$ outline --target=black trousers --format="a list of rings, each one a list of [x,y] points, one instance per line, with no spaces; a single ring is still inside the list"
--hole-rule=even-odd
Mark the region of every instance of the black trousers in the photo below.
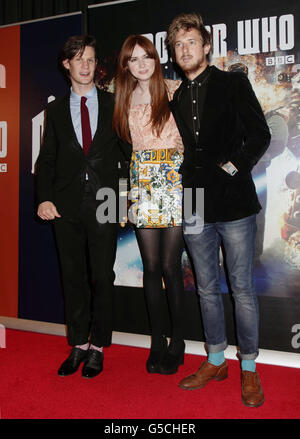
[[[95,196],[90,190],[88,182],[86,182],[84,198],[78,213],[74,218],[63,217],[55,219],[54,226],[60,261],[64,295],[65,315],[69,345],[85,344],[89,341],[96,346],[107,346],[111,344],[113,321],[113,285],[115,277],[113,269],[116,255],[117,237],[117,224],[113,223],[99,224],[96,218],[96,210],[99,203],[95,200]]]

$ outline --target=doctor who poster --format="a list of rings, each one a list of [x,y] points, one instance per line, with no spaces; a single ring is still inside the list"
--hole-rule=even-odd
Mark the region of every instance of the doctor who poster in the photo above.
[[[262,107],[272,136],[270,147],[253,170],[253,177],[262,208],[257,218],[258,226],[255,263],[255,282],[261,310],[261,347],[300,353],[300,20],[300,7],[298,2],[293,0],[288,5],[278,1],[272,1],[241,3],[236,0],[228,0],[224,8],[224,2],[200,3],[195,0],[180,1],[138,0],[89,8],[90,33],[96,36],[100,48],[101,58],[100,67],[102,79],[99,86],[113,91],[113,81],[118,53],[123,42],[129,34],[138,33],[145,35],[154,42],[160,56],[164,77],[180,80],[181,74],[172,61],[164,43],[168,25],[178,13],[196,11],[202,14],[204,22],[213,35],[213,44],[210,64],[224,70],[242,70],[249,78]],[[116,286],[142,288],[142,265],[133,227],[128,225],[120,232],[116,265]],[[190,292],[191,298],[195,290],[194,279],[188,256],[184,251],[183,260],[183,272],[186,292]],[[225,272],[222,268],[222,291],[229,297]],[[224,307],[230,315],[232,308]]]

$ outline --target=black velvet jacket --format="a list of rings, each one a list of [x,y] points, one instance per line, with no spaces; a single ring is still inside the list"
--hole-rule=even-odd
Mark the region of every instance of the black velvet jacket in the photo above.
[[[197,144],[192,132],[179,114],[181,88],[185,86],[185,81],[176,91],[170,105],[183,140],[185,149],[184,156],[184,161],[180,169],[183,177],[183,184],[185,188],[189,188],[204,187],[204,218],[206,222],[231,221],[243,218],[259,211],[261,207],[259,203],[251,173],[253,167],[264,153],[269,145],[270,141],[270,133],[262,110],[248,79],[244,73],[234,72],[223,72],[212,65],[208,80],[206,93],[200,125],[200,131]],[[219,165],[230,161],[238,168],[238,173],[232,176],[225,172]]]
[[[113,95],[97,89],[99,106],[97,129],[87,156],[84,155],[83,150],[77,139],[73,126],[70,109],[69,94],[48,104],[46,111],[46,124],[43,144],[36,164],[36,192],[38,204],[45,201],[52,201],[60,214],[72,216],[77,213],[83,196],[85,177],[87,173],[90,184],[95,194],[99,188],[104,187],[113,188],[118,194],[118,179],[121,175],[118,169],[118,162],[124,167],[126,174],[125,158],[120,148],[120,143],[112,127],[112,120],[114,101]]]

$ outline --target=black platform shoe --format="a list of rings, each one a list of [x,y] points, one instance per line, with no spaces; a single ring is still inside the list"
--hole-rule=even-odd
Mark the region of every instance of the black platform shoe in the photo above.
[[[163,337],[162,340],[161,345],[161,349],[157,350],[150,350],[150,354],[146,363],[146,368],[149,374],[150,373],[160,373],[160,365],[161,361],[167,350],[167,341],[166,337]]]
[[[161,361],[160,366],[160,373],[163,374],[173,374],[177,372],[179,366],[183,364],[184,362],[184,357],[185,345],[184,341],[180,342],[174,346],[171,342]]]

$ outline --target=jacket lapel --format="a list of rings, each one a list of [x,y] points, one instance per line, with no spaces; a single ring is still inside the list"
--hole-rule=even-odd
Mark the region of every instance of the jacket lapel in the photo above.
[[[111,120],[111,112],[107,104],[101,95],[101,91],[97,87],[98,101],[98,115],[97,126],[96,131],[93,138],[88,154],[92,153],[95,148],[99,149],[99,145],[104,144],[103,140],[105,137],[105,133],[108,128],[111,128],[112,121]]]
[[[58,115],[65,131],[70,140],[70,145],[83,154],[83,150],[77,139],[76,132],[75,132],[72,120],[70,108],[70,93],[69,93],[63,97],[61,105],[61,114]]]
[[[207,87],[200,124],[200,129],[199,142],[205,142],[209,137],[217,125],[216,125],[224,110],[222,103],[225,102],[224,97],[224,82],[223,84],[219,82],[219,78],[218,71],[213,65],[211,68],[211,73],[208,82]]]
[[[212,66],[210,76],[208,79],[207,87],[200,123],[200,134],[198,139],[198,143],[202,143],[205,145],[207,137],[215,130],[216,122],[221,115],[223,110],[222,104],[224,93],[224,86],[219,81],[218,69]],[[182,128],[184,133],[187,144],[191,145],[195,144],[195,139],[189,127],[180,115],[178,99],[180,96],[180,87],[175,94],[173,99],[170,104],[173,114],[178,126]],[[179,86],[183,88],[183,83]]]
[[[103,139],[105,139],[105,134],[111,127],[112,122],[111,119],[111,110],[109,106],[101,96],[101,92],[97,87],[98,101],[98,115],[97,126],[88,154],[89,156],[95,148],[99,149],[99,145],[104,144]],[[70,108],[70,93],[69,93],[63,97],[61,102],[60,111],[57,116],[62,127],[69,140],[71,146],[83,155],[83,149],[77,139],[72,120]]]
[[[170,101],[170,107],[178,127],[184,132],[184,136],[187,143],[189,144],[193,144],[194,142],[194,138],[188,126],[185,122],[184,118],[181,117],[179,107],[179,100],[182,88],[184,85],[184,83],[182,83],[179,88],[175,93],[172,101]]]

